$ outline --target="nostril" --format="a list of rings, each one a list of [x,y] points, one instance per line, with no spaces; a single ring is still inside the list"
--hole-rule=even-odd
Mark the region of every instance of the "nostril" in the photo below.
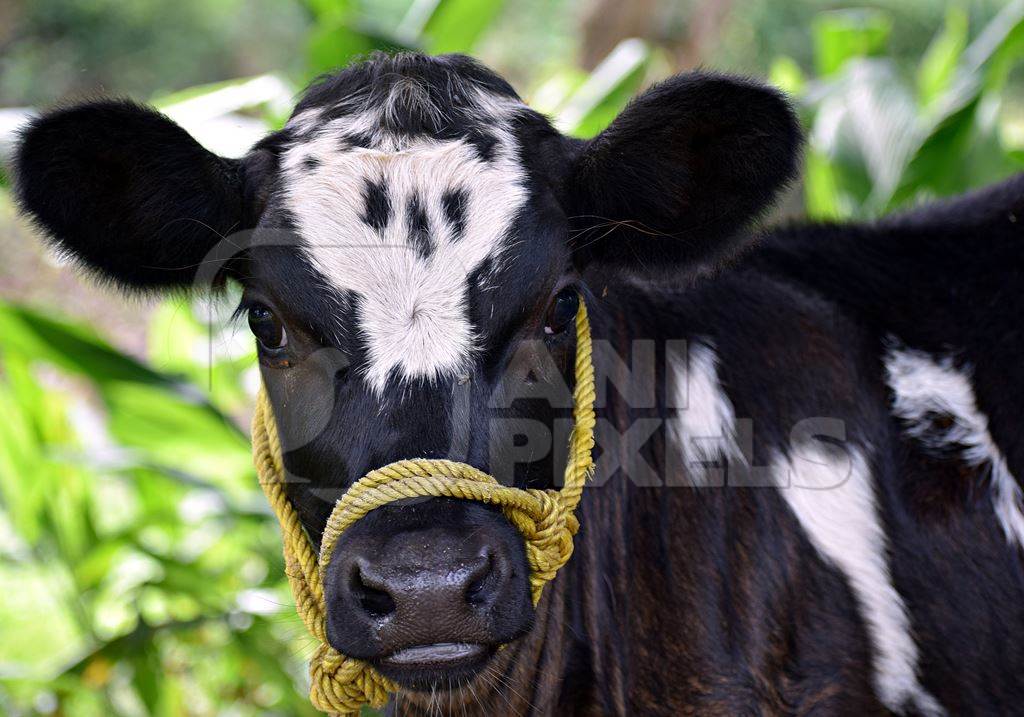
[[[357,565],[352,574],[350,589],[352,594],[364,611],[373,617],[378,618],[386,617],[394,613],[396,609],[396,605],[392,597],[385,591],[367,584],[362,572]]]
[[[471,605],[480,606],[487,604],[497,591],[495,584],[498,578],[492,553],[488,548],[484,547],[479,555],[480,561],[470,575],[465,592],[465,601]]]
[[[386,617],[394,613],[396,608],[395,604],[391,596],[384,592],[371,588],[364,587],[358,592],[357,597],[359,603],[363,610],[372,616],[378,618]]]

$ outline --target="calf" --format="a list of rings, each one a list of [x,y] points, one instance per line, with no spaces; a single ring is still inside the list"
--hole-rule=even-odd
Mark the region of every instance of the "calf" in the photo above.
[[[646,91],[593,141],[564,138],[494,73],[465,57],[377,56],[322,79],[307,90],[287,124],[236,161],[216,157],[155,111],[124,101],[95,102],[46,114],[26,129],[16,159],[18,201],[58,248],[95,274],[137,292],[237,281],[284,443],[289,495],[315,543],[340,492],[368,471],[404,457],[454,458],[520,487],[552,487],[564,462],[578,301],[590,309],[599,377],[597,473],[580,506],[576,554],[532,608],[522,539],[499,512],[473,502],[445,499],[406,501],[375,510],[343,535],[325,574],[329,642],[340,652],[367,660],[402,687],[391,706],[394,713],[553,714],[996,714],[1017,710],[1024,696],[1024,602],[1021,423],[1024,286],[1024,179],[868,226],[797,226],[759,235],[748,228],[795,175],[801,142],[796,118],[780,94],[754,82],[707,73],[680,75]]]

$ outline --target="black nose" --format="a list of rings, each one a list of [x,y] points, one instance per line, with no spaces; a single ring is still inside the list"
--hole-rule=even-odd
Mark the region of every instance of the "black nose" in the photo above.
[[[343,654],[372,661],[384,674],[410,686],[475,673],[498,646],[525,633],[532,620],[525,553],[521,537],[499,513],[473,503],[435,499],[412,506],[389,506],[376,510],[342,536],[329,563],[325,583],[328,606],[328,639]]]
[[[411,534],[404,549],[374,560],[362,555],[352,555],[349,585],[354,601],[369,619],[393,618],[409,622],[407,633],[422,633],[425,638],[431,633],[449,626],[472,627],[476,622],[477,612],[492,605],[512,575],[505,559],[495,558],[490,548],[482,546],[473,554],[444,531],[428,530]]]

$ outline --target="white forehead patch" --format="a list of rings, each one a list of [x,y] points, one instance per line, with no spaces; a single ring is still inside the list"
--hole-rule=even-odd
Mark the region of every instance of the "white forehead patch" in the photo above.
[[[392,110],[384,107],[330,121],[320,126],[313,136],[289,148],[282,157],[285,206],[295,219],[304,252],[314,268],[339,290],[355,292],[360,298],[361,312],[358,330],[369,352],[363,375],[379,394],[394,370],[403,378],[436,380],[464,370],[478,346],[468,315],[469,276],[489,258],[500,259],[513,220],[526,201],[525,174],[519,161],[516,143],[505,118],[517,103],[492,100],[480,110],[489,115],[502,108],[502,116],[492,115],[482,129],[496,141],[485,160],[467,139],[399,138],[380,133],[380,112]],[[355,134],[370,138],[370,148],[347,145],[344,139]],[[306,113],[292,120],[308,124]],[[376,207],[376,216],[368,217],[370,206]]]

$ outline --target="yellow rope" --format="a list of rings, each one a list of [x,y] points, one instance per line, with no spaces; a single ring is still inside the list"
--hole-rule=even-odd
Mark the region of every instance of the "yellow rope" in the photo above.
[[[310,634],[320,643],[310,663],[311,701],[316,708],[333,715],[357,715],[362,704],[381,707],[398,687],[363,661],[343,656],[327,644],[322,574],[341,533],[373,509],[409,497],[447,497],[478,501],[502,507],[503,513],[524,536],[531,573],[530,581],[533,604],[537,605],[544,586],[569,559],[579,524],[573,513],[580,500],[583,486],[593,471],[594,417],[593,405],[595,392],[590,329],[585,305],[581,300],[576,320],[577,339],[573,414],[574,422],[563,486],[560,490],[524,490],[502,486],[494,478],[466,464],[444,460],[402,460],[372,471],[352,485],[336,504],[325,529],[318,557],[284,491],[284,473],[280,443],[270,405],[264,390],[259,392],[252,430],[254,460],[260,484],[280,524],[283,536],[285,567],[298,612]]]

